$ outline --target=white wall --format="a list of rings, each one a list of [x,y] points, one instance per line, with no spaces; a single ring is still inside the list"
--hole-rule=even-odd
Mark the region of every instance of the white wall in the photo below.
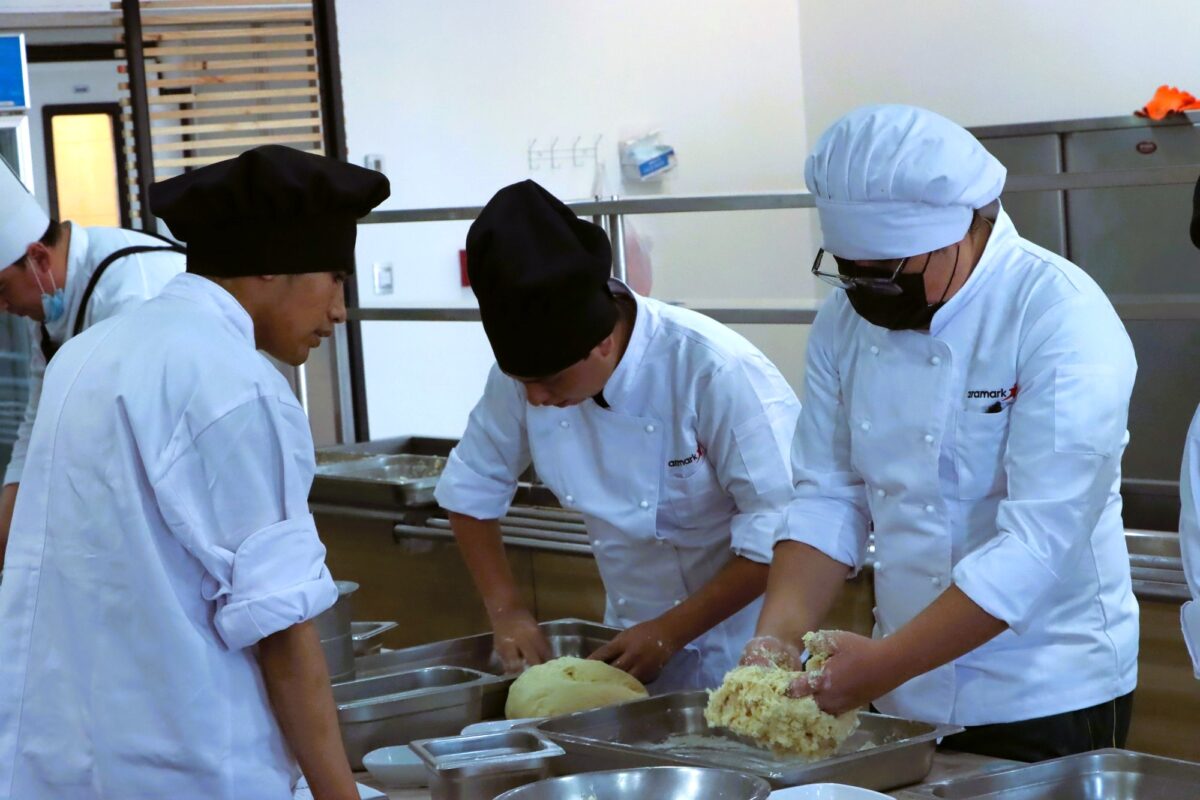
[[[1124,0],[1008,0],[1002,3],[927,0],[900,3],[889,0],[800,0],[802,57],[806,120],[812,141],[841,114],[863,103],[898,102],[926,106],[966,126],[1123,115],[1143,106],[1160,84],[1168,83],[1200,94],[1200,3],[1195,0],[1153,0],[1139,4]]]
[[[383,153],[394,193],[385,208],[412,208],[483,203],[501,186],[531,176],[564,199],[588,197],[595,179],[593,166],[528,169],[528,140],[560,138],[560,146],[601,134],[611,193],[627,195],[646,191],[621,185],[616,178],[616,141],[639,127],[660,127],[680,155],[679,173],[653,192],[676,194],[796,190],[803,186],[802,166],[806,143],[796,0],[756,0],[734,4],[717,0],[629,0],[546,2],[539,0],[424,2],[417,0],[341,0],[337,7],[345,111],[351,160]],[[811,211],[654,216],[636,220],[638,230],[652,237],[656,297],[732,303],[748,299],[785,303],[807,301],[814,290],[806,270],[813,251]],[[491,357],[478,325],[372,323],[363,327],[372,437],[414,432],[458,436],[482,386]],[[459,222],[365,227],[359,233],[360,292],[365,305],[472,305],[471,292],[458,286],[458,255],[467,226]],[[744,330],[797,377],[802,359],[802,334],[793,329],[753,326]],[[371,295],[371,263],[392,262],[398,291],[388,298]]]

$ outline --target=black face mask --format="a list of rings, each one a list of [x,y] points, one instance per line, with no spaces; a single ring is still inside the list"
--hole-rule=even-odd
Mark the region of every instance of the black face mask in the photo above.
[[[928,302],[924,277],[929,261],[920,272],[912,273],[899,272],[893,280],[900,292],[888,294],[874,292],[859,286],[847,290],[847,298],[856,312],[867,321],[872,324],[892,330],[927,330],[934,315],[945,303],[945,299],[957,271],[960,249],[956,246],[955,264],[950,278],[940,299],[933,303]]]

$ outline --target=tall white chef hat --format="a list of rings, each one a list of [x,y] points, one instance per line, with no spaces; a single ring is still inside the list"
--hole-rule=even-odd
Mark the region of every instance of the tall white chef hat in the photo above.
[[[998,199],[1006,179],[1006,169],[964,128],[937,114],[917,107],[898,105],[864,106],[845,115],[824,132],[805,164],[805,182],[815,198],[826,251],[846,259],[871,260],[899,258],[926,253],[955,243],[965,235],[974,211]]]
[[[45,233],[49,225],[49,217],[9,166],[0,158],[0,270],[22,258],[29,244],[39,240]]]

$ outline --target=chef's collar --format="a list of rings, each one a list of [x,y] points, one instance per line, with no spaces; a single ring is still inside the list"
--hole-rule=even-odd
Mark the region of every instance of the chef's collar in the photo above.
[[[627,345],[620,361],[604,387],[600,395],[610,409],[620,411],[638,378],[640,365],[645,355],[650,337],[650,324],[647,320],[648,313],[645,308],[644,300],[620,280],[613,278],[608,280],[608,287],[615,296],[626,296],[633,300],[636,308],[635,316]]]
[[[1003,253],[1009,246],[1011,239],[1016,237],[1016,232],[1009,217],[997,202],[997,209],[991,232],[979,260],[965,283],[935,314],[930,324],[929,334],[937,336],[944,330],[961,309],[966,307],[980,293],[980,287],[987,282],[995,264],[1003,258]],[[991,218],[985,213],[985,218]]]
[[[56,320],[43,323],[52,341],[61,344],[66,341],[70,326],[81,311],[79,306],[83,292],[90,277],[86,272],[87,268],[86,260],[89,252],[89,236],[84,226],[72,222],[63,224],[65,244],[67,248],[66,271],[63,287],[66,303],[66,312]]]
[[[180,298],[197,303],[219,313],[239,335],[246,339],[250,347],[256,347],[256,343],[253,321],[248,312],[236,298],[223,287],[214,281],[194,273],[180,273],[171,279],[163,289],[161,294]]]

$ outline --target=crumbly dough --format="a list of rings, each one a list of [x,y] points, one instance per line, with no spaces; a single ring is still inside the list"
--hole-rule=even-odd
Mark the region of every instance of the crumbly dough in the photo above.
[[[627,673],[601,661],[583,659],[572,657],[560,657],[528,669],[514,682],[509,691],[505,712],[508,719],[552,716],[611,705],[648,696],[648,692],[639,681]]]
[[[812,697],[792,698],[786,696],[787,686],[801,674],[778,667],[742,666],[730,671],[719,688],[710,694],[704,717],[710,726],[723,727],[772,749],[777,754],[813,759],[831,756],[859,724],[857,710],[835,716],[822,712]],[[805,672],[818,673],[828,657],[823,632],[806,635],[805,644],[811,655],[805,667]]]

